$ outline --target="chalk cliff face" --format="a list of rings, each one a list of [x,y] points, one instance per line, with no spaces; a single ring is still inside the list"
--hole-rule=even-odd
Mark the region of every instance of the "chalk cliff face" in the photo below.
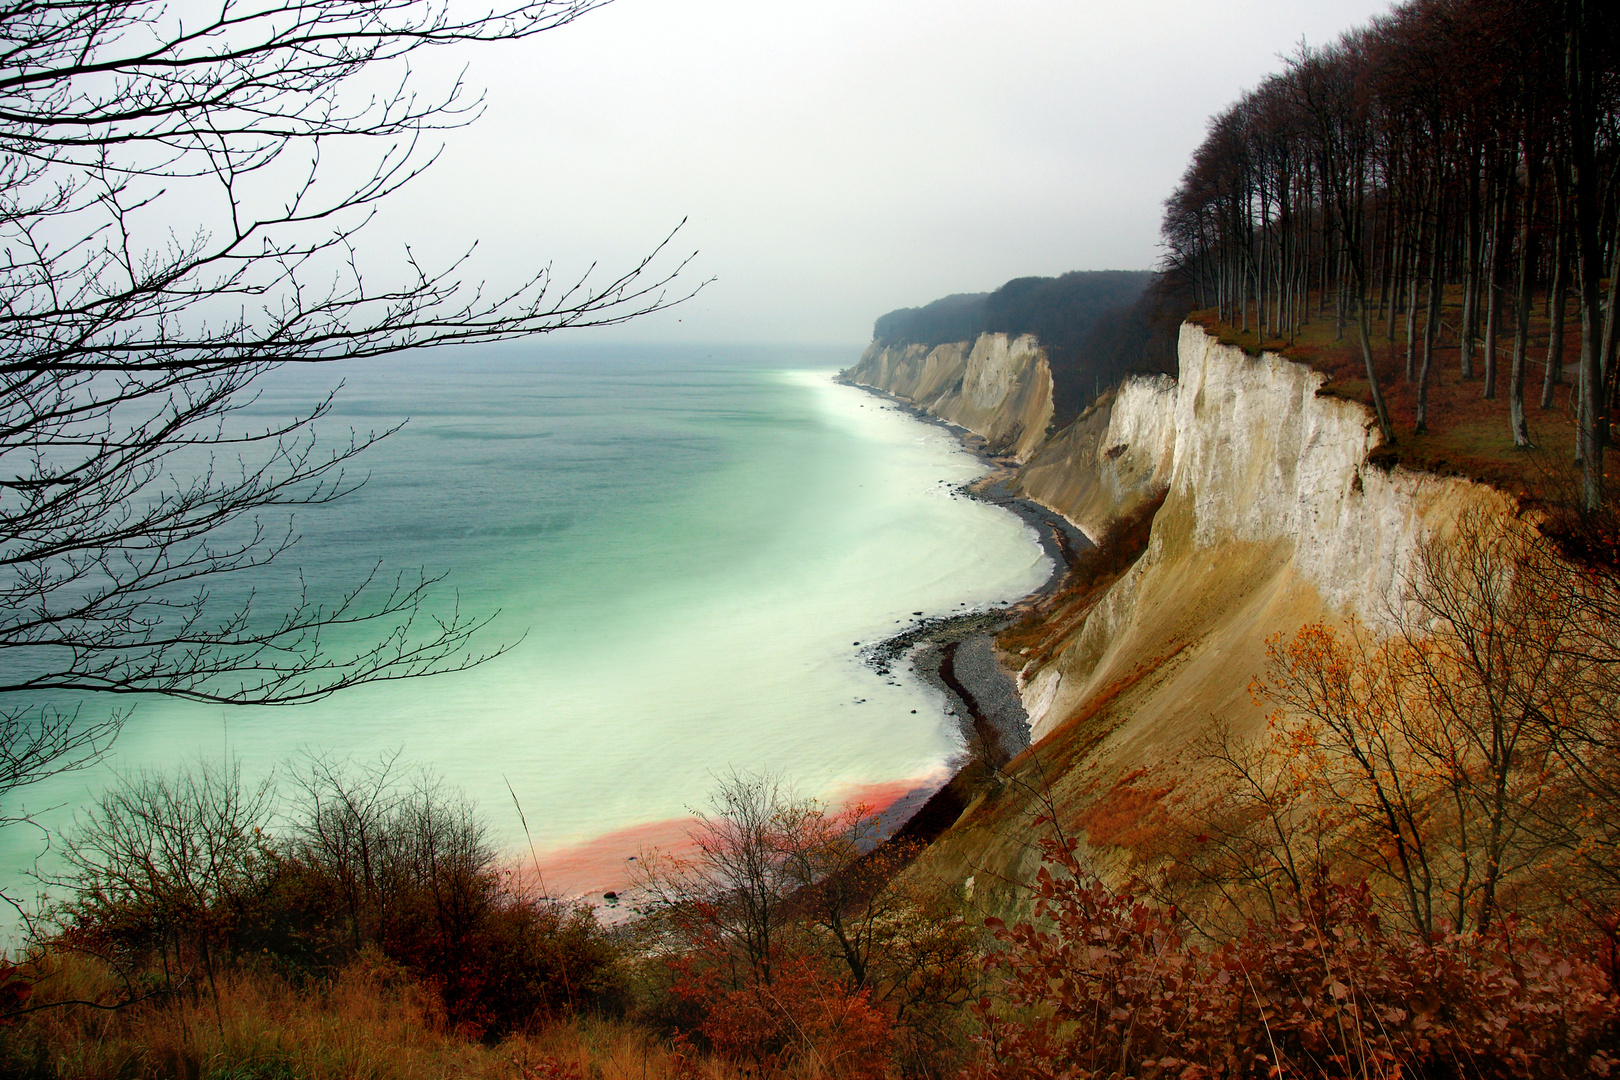
[[[1112,521],[1129,513],[1167,489],[1174,450],[1176,381],[1166,376],[1129,380],[1104,396],[1042,446],[1019,471],[1012,485],[1014,491],[1061,512],[1096,542]]]
[[[1180,378],[1131,379],[1029,455],[1015,482],[1021,491],[1063,513],[1096,539],[1113,521],[1163,493],[1145,554],[1080,617],[1053,629],[1065,635],[1054,648],[1032,651],[1018,680],[1038,745],[1008,767],[1009,782],[980,796],[926,855],[926,872],[947,880],[1027,880],[1039,863],[1028,822],[1055,807],[1070,827],[1116,786],[1136,782],[1158,799],[1196,798],[1207,761],[1198,743],[1220,725],[1241,737],[1263,730],[1264,712],[1250,696],[1250,681],[1266,669],[1266,640],[1316,619],[1357,619],[1374,630],[1387,629],[1429,537],[1443,537],[1470,504],[1508,512],[1505,497],[1483,485],[1369,464],[1380,436],[1368,408],[1319,392],[1326,379],[1306,366],[1269,354],[1256,359],[1186,323],[1179,342]],[[1091,853],[1103,875],[1124,855],[1106,848]],[[986,903],[1013,911],[1019,901],[1011,893]]]
[[[1001,333],[981,335],[975,342],[950,343],[931,348],[919,345],[871,346],[847,375],[852,381],[878,389],[983,437],[992,453],[1005,453],[1022,462],[1045,441],[1053,413],[1052,379],[1046,354],[1032,335],[1013,337]]]
[[[1137,737],[1158,726],[1204,728],[1213,709],[1232,722],[1258,722],[1258,711],[1247,699],[1247,680],[1264,669],[1264,636],[1319,616],[1353,617],[1375,629],[1385,628],[1415,571],[1421,544],[1445,531],[1469,503],[1505,504],[1497,492],[1472,482],[1371,466],[1366,459],[1379,437],[1365,406],[1316,393],[1326,378],[1303,365],[1269,354],[1256,359],[1187,323],[1181,332],[1179,385],[1128,383],[1112,402],[1106,428],[1097,440],[1099,465],[1078,509],[1094,528],[1107,518],[1110,498],[1122,513],[1141,500],[1143,490],[1165,476],[1169,487],[1144,557],[1108,592],[1052,664],[1024,674],[1024,692],[1037,738],[1053,730],[1098,691],[1148,659],[1175,654],[1157,675],[1163,687],[1141,702],[1125,726]],[[1050,445],[1024,472],[1039,466]]]

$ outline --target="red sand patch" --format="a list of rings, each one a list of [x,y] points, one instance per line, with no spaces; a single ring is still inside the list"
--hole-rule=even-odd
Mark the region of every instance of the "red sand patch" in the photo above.
[[[637,860],[646,852],[656,848],[668,852],[678,852],[688,845],[687,835],[696,821],[690,817],[681,817],[637,825],[614,831],[576,845],[559,848],[540,854],[537,875],[531,862],[519,872],[527,880],[532,879],[546,895],[598,900],[605,891],[622,892],[632,883]]]
[[[697,820],[689,816],[640,824],[611,832],[581,843],[539,853],[538,866],[528,858],[521,859],[519,878],[535,885],[542,894],[601,903],[605,892],[624,893],[634,885],[638,863],[645,853],[655,850],[675,855],[689,847],[688,834]],[[853,786],[837,790],[828,802],[840,809],[862,804],[880,816],[895,808],[907,816],[949,778],[947,772],[928,777]],[[902,822],[891,820],[885,823],[892,829]]]

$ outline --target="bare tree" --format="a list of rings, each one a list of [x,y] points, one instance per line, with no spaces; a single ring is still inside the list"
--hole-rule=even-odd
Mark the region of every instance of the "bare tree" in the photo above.
[[[237,762],[205,763],[171,773],[148,771],[125,777],[78,817],[71,841],[64,849],[69,871],[64,881],[72,897],[53,912],[63,940],[117,962],[141,961],[156,952],[166,989],[201,975],[216,998],[217,950],[256,896],[276,874],[278,859],[270,844],[269,825],[274,812],[274,780],[268,777],[255,786],[244,785]]]
[[[711,812],[697,814],[697,823],[688,835],[689,850],[675,855],[654,854],[642,862],[646,887],[687,929],[687,934],[711,940],[719,950],[732,955],[742,983],[770,984],[788,923],[788,899],[800,883],[797,832],[813,809],[777,774],[734,771],[720,778],[711,798]]]
[[[1227,782],[1212,806],[1189,864],[1193,881],[1215,885],[1245,915],[1250,897],[1276,908],[1277,886],[1297,898],[1318,874],[1347,869],[1367,877],[1416,932],[1489,931],[1509,911],[1558,919],[1578,908],[1613,936],[1616,676],[1612,588],[1598,571],[1573,569],[1547,537],[1520,521],[1475,510],[1462,513],[1447,536],[1426,542],[1389,636],[1379,640],[1354,623],[1341,632],[1319,622],[1269,640],[1267,672],[1252,684],[1257,696],[1277,706],[1264,738],[1251,745],[1224,737],[1205,748]]]
[[[357,764],[311,753],[292,774],[301,813],[290,848],[301,861],[317,869],[334,884],[344,913],[351,947],[356,951],[368,944],[380,944],[396,897],[390,886],[392,856],[398,845],[400,807],[405,798],[398,751],[387,752],[374,761]]]
[[[387,431],[326,442],[315,434],[330,397],[282,423],[254,426],[238,415],[278,365],[333,361],[617,323],[684,299],[668,289],[686,261],[662,259],[670,238],[622,273],[559,278],[545,265],[524,280],[495,290],[468,276],[472,252],[431,267],[406,248],[383,274],[362,241],[379,204],[433,162],[432,133],[475,119],[482,103],[457,80],[436,97],[415,89],[409,60],[422,47],[524,39],[567,24],[606,0],[509,0],[509,6],[464,10],[451,0],[215,0],[172,8],[154,0],[47,0],[0,4],[0,766],[0,793],[95,758],[129,713],[122,696],[155,694],[227,705],[307,702],[354,684],[427,675],[475,664],[500,651],[470,646],[484,619],[424,607],[436,578],[374,572],[363,580],[264,594],[267,568],[297,542],[291,508],[331,502],[357,487],[343,468]],[[370,168],[352,172],[356,155],[369,155]]]

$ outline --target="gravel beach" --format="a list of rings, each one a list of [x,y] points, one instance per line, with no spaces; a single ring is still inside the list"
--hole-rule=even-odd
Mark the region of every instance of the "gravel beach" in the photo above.
[[[1016,466],[1012,461],[985,453],[984,439],[867,386],[861,388],[919,420],[949,430],[964,446],[990,468],[990,473],[962,489],[964,495],[998,505],[1018,515],[1034,529],[1054,568],[1043,586],[1016,602],[999,608],[924,619],[866,650],[868,663],[884,675],[904,659],[920,678],[943,691],[968,745],[987,750],[998,763],[1009,760],[1030,745],[1029,723],[1012,674],[995,658],[994,636],[1036,603],[1060,589],[1077,555],[1092,546],[1083,533],[1061,515],[1029,499],[1014,496],[1007,490]]]

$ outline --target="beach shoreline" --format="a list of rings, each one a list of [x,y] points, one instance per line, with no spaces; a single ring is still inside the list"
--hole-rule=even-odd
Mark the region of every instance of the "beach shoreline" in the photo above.
[[[933,776],[864,787],[835,799],[840,807],[861,804],[871,807],[879,821],[879,835],[927,842],[951,825],[982,778],[975,765],[998,768],[1030,745],[1030,730],[1012,669],[996,653],[994,636],[1064,585],[1077,555],[1091,546],[1083,533],[1054,511],[1006,490],[1017,464],[987,451],[982,438],[872,388],[839,380],[844,385],[858,386],[914,419],[944,429],[985,467],[986,473],[956,488],[956,494],[1005,508],[1033,528],[1053,570],[1039,587],[1018,599],[955,614],[922,615],[896,633],[857,650],[862,660],[881,676],[890,676],[904,663],[919,680],[941,693],[964,747]],[[545,893],[586,901],[608,925],[634,918],[647,899],[643,889],[625,880],[626,852],[634,851],[631,862],[652,849],[678,853],[695,819],[679,818],[637,825],[534,857],[537,882]]]
[[[1061,514],[1033,500],[1013,495],[1008,489],[1018,464],[1008,457],[990,453],[983,437],[924,411],[881,390],[840,376],[839,382],[865,391],[920,421],[944,429],[990,470],[959,489],[963,495],[1004,508],[1033,528],[1054,569],[1041,586],[1017,600],[989,609],[923,619],[863,651],[868,663],[881,674],[889,674],[897,664],[907,663],[915,676],[944,694],[948,712],[956,718],[966,749],[960,760],[951,763],[951,776],[896,827],[892,838],[926,843],[946,831],[964,808],[977,781],[967,774],[977,764],[993,771],[1030,746],[1030,727],[1017,686],[1015,669],[998,655],[994,642],[996,635],[1064,587],[1081,554],[1093,547],[1088,538]]]

